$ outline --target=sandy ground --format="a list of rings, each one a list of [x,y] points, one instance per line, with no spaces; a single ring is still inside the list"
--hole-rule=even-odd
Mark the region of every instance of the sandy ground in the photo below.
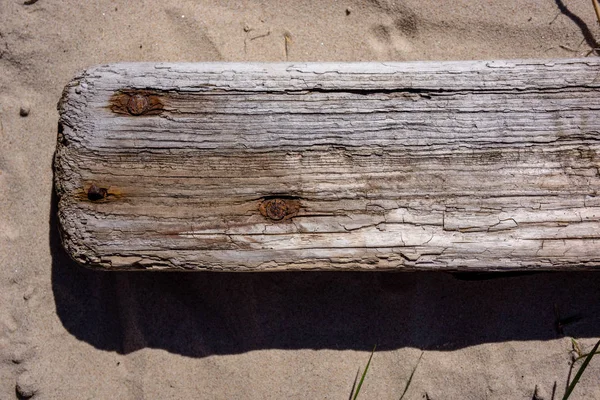
[[[398,399],[414,366],[423,355],[405,399],[549,399],[562,397],[571,363],[570,337],[576,337],[588,349],[600,335],[600,275],[592,273],[547,273],[476,280],[482,276],[455,276],[439,273],[322,273],[210,274],[96,273],[77,266],[62,252],[56,228],[51,169],[58,119],[56,105],[63,87],[78,71],[94,64],[121,61],[335,61],[536,58],[586,56],[600,35],[591,3],[586,0],[561,0],[448,1],[275,1],[252,2],[180,1],[39,0],[28,5],[22,0],[0,0],[0,398],[73,399],[347,399],[358,367],[364,365],[374,344],[378,345],[361,399]],[[592,361],[572,399],[600,399],[600,360]]]

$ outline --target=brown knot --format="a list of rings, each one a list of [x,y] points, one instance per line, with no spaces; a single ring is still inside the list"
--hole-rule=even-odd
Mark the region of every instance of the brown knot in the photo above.
[[[131,96],[127,102],[127,109],[130,114],[135,115],[140,115],[145,113],[149,108],[149,101],[147,96],[140,94],[135,94]]]
[[[124,114],[134,116],[159,115],[162,112],[164,108],[162,96],[159,93],[146,90],[128,90],[124,91],[118,91],[110,98],[110,110],[119,114]]]
[[[272,199],[266,201],[265,208],[266,216],[274,220],[281,220],[287,215],[288,209],[286,202],[282,199]]]
[[[280,221],[291,218],[299,212],[300,204],[297,199],[287,198],[270,198],[261,202],[259,206],[259,210],[262,215],[267,218],[274,221]]]
[[[108,190],[105,188],[98,187],[97,185],[93,184],[92,184],[89,189],[87,193],[87,196],[90,201],[95,201],[100,200],[106,198],[108,194]]]

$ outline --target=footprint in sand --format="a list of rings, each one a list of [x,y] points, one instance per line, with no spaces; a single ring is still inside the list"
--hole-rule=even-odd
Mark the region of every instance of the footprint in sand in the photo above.
[[[415,40],[419,32],[418,26],[419,24],[417,16],[410,8],[398,3],[391,5],[384,2],[374,1],[371,6],[378,8],[385,18],[393,17],[393,21],[389,23],[381,23],[372,25],[369,32],[369,43],[377,59],[384,60],[405,60],[413,50],[412,42]]]

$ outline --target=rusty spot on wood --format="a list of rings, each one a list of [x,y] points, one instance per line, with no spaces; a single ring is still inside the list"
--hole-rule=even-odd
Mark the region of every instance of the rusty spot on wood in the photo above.
[[[288,209],[287,205],[285,201],[281,199],[273,199],[267,201],[264,206],[266,215],[270,218],[274,220],[281,220],[287,215]]]
[[[300,207],[299,200],[280,197],[275,197],[273,198],[267,198],[260,203],[259,208],[260,213],[265,217],[273,221],[280,221],[288,219],[296,215]]]
[[[105,186],[95,183],[91,183],[89,186],[85,185],[81,190],[81,192],[77,194],[77,198],[81,200],[85,200],[86,199],[92,202],[110,202],[122,197],[122,192],[118,188],[110,186]]]
[[[97,201],[106,198],[108,194],[108,189],[100,187],[99,188],[96,184],[92,184],[88,190],[87,192],[87,196],[90,201]]]
[[[140,115],[148,111],[149,105],[149,100],[147,96],[139,94],[135,94],[129,98],[127,105],[127,109],[131,115]]]
[[[163,111],[164,105],[160,94],[156,92],[145,90],[126,90],[115,93],[110,100],[110,110],[119,114],[126,114],[135,116],[148,115],[155,115],[159,114]]]

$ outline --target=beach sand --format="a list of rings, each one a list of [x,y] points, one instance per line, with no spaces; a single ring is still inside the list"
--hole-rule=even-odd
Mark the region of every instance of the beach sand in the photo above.
[[[414,366],[419,364],[404,399],[541,399],[562,398],[571,361],[571,336],[588,350],[600,335],[600,275],[592,273],[546,273],[512,276],[455,276],[444,273],[317,273],[217,274],[104,273],[87,270],[72,263],[61,248],[56,225],[52,178],[52,160],[57,132],[57,104],[63,88],[77,72],[95,64],[123,61],[393,61],[581,57],[597,46],[600,30],[590,0],[533,0],[477,1],[274,1],[111,1],[37,0],[0,0],[0,399],[28,398],[41,399],[347,399],[358,368],[364,366],[374,345],[378,346],[361,393],[361,399],[399,399]],[[571,399],[600,399],[600,360],[593,360]]]

